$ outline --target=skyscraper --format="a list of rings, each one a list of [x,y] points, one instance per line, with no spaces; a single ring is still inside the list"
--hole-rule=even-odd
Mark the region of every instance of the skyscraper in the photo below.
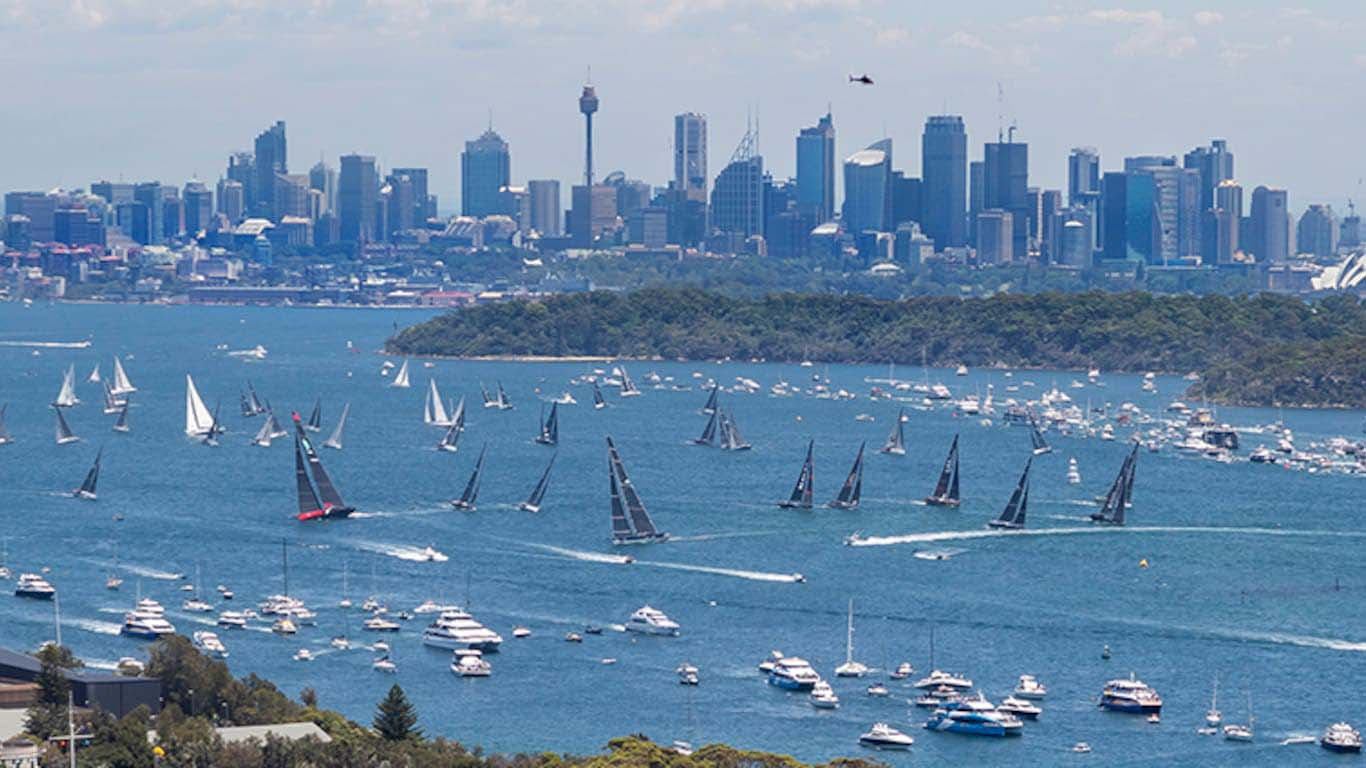
[[[922,167],[925,213],[924,229],[927,235],[934,240],[937,248],[961,247],[966,241],[967,143],[962,116],[950,115],[928,117],[922,137]]]
[[[976,222],[977,233],[976,237],[978,262],[983,265],[996,264],[1008,264],[1016,259],[1013,249],[1014,233],[1013,214],[1009,211],[997,208],[979,211]]]
[[[230,155],[226,175],[228,179],[238,182],[241,186],[243,195],[243,207],[238,217],[230,217],[231,223],[237,223],[242,217],[253,214],[255,208],[257,196],[255,156],[250,152],[239,151]]]
[[[5,193],[5,216],[22,215],[29,219],[28,230],[29,239],[34,242],[49,242],[54,239],[55,229],[55,213],[57,206],[57,198],[42,191]]]
[[[1013,141],[999,142],[984,145],[983,210],[998,209],[1008,211],[1011,215],[1010,221],[1013,228],[1011,252],[1014,258],[1024,259],[1028,254],[1030,212],[1028,202],[1028,157],[1027,144]]]
[[[481,218],[499,213],[499,189],[510,184],[510,156],[508,144],[490,128],[475,140],[467,141],[461,156],[461,176],[462,214]]]
[[[158,181],[134,184],[134,201],[144,206],[147,212],[147,228],[146,239],[139,241],[145,244],[158,244],[164,241],[164,215],[162,186]]]
[[[389,190],[389,196],[386,202],[387,208],[386,222],[389,229],[383,234],[411,230],[415,225],[418,209],[416,198],[415,186],[411,177],[396,170],[385,179],[385,185]]]
[[[1097,151],[1090,147],[1078,147],[1071,150],[1068,160],[1068,175],[1067,202],[1069,206],[1090,204],[1100,193],[1100,163]]]
[[[229,224],[236,224],[242,219],[245,209],[245,196],[243,184],[239,181],[231,179],[220,179],[217,187],[218,211],[227,219]]]
[[[1258,263],[1267,264],[1283,263],[1288,259],[1290,251],[1289,235],[1290,225],[1288,207],[1288,195],[1286,190],[1258,186],[1252,193],[1248,230],[1250,238],[1247,249],[1255,255]]]
[[[337,205],[337,171],[320,159],[309,171],[309,187],[324,194],[326,211],[335,214]]]
[[[827,112],[816,125],[801,129],[796,140],[796,195],[798,212],[815,215],[820,223],[828,221],[834,217],[835,185],[835,131],[831,114]]]
[[[563,216],[559,180],[532,180],[528,183],[530,227],[544,236],[553,237],[561,236],[563,230]]]
[[[1316,257],[1327,257],[1335,255],[1338,247],[1339,231],[1337,218],[1330,205],[1318,204],[1311,204],[1301,217],[1297,225],[1297,252],[1310,254]]]
[[[579,101],[579,110],[585,117],[586,136],[585,141],[586,152],[585,159],[585,185],[590,187],[594,185],[593,164],[593,139],[592,126],[593,114],[599,109],[599,101],[594,88],[591,84],[584,84]]]
[[[842,214],[847,232],[854,236],[866,231],[890,231],[889,223],[891,206],[891,167],[890,140],[884,140],[852,154],[844,163],[845,185],[845,197]]]
[[[344,243],[376,240],[376,222],[378,187],[378,175],[375,158],[371,156],[352,154],[341,156],[338,197],[339,236]]]
[[[1153,264],[1171,263],[1178,259],[1197,256],[1200,249],[1199,180],[1198,171],[1176,167],[1175,157],[1141,156],[1125,158],[1126,192],[1126,236],[1129,252]]]
[[[707,168],[707,121],[704,115],[692,113],[684,113],[675,116],[674,125],[674,180],[677,188],[683,190],[687,199],[706,202],[708,181]]]
[[[309,175],[297,174],[275,173],[274,177],[273,196],[271,211],[277,222],[285,216],[304,217],[308,216],[308,192],[310,188]]]
[[[435,206],[430,194],[427,169],[418,167],[393,168],[392,174],[396,176],[406,176],[412,184],[413,207],[414,207],[412,220],[414,225],[420,228],[425,226],[426,220],[436,215]]]
[[[1098,240],[1100,241],[1103,259],[1113,261],[1128,259],[1127,226],[1127,176],[1122,172],[1107,172],[1102,175]]]
[[[279,218],[274,210],[275,175],[288,173],[285,121],[276,121],[275,124],[258,135],[255,140],[255,171],[256,179],[255,188],[257,196],[252,212],[255,216],[273,219]]]
[[[1223,139],[1212,139],[1210,147],[1198,147],[1187,153],[1183,159],[1183,166],[1198,173],[1199,183],[1198,211],[1203,212],[1212,209],[1215,205],[1215,191],[1219,184],[1234,177],[1234,157],[1227,147],[1227,141]]]
[[[1239,231],[1243,212],[1242,187],[1230,179],[1220,182],[1215,191],[1214,207],[1205,213],[1212,225],[1211,240],[1202,246],[1202,256],[1207,260],[1213,259],[1218,264],[1232,264],[1240,247]]]
[[[730,161],[717,177],[711,194],[712,228],[716,231],[732,235],[742,240],[752,235],[761,234],[764,219],[763,208],[763,159],[757,152],[757,136],[753,130],[748,130],[733,154]]]
[[[213,217],[213,193],[200,181],[196,179],[187,182],[183,191],[185,230],[191,237],[202,231],[206,231],[209,227]]]

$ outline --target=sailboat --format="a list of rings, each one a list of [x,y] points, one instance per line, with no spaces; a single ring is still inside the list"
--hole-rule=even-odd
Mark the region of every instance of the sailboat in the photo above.
[[[268,415],[268,422],[270,426],[270,438],[275,439],[282,438],[290,434],[278,421],[271,406],[267,402],[266,407],[266,411]]]
[[[347,505],[332,482],[302,427],[300,415],[293,412],[292,416],[296,427],[295,434],[296,481],[298,497],[298,520],[305,521],[320,519],[345,518],[355,511],[354,507]]]
[[[884,445],[881,447],[880,452],[886,454],[900,456],[904,456],[906,452],[904,441],[904,421],[905,413],[904,408],[899,410],[898,416]]]
[[[1205,716],[1205,721],[1211,732],[1221,724],[1222,720],[1222,716],[1217,704],[1218,682],[1217,675],[1214,679],[1210,706]]]
[[[252,383],[248,380],[246,390],[239,395],[242,417],[249,418],[265,413],[267,409],[260,399],[256,392]]]
[[[474,468],[460,497],[450,502],[455,509],[467,511],[475,511],[477,498],[487,446],[486,442],[482,447]]]
[[[429,378],[429,384],[424,403],[424,423],[435,426],[448,427],[451,420],[447,413],[436,383],[435,378]]]
[[[542,423],[539,435],[535,438],[535,442],[542,445],[554,446],[558,444],[558,402],[553,402],[549,415]]]
[[[81,402],[75,393],[75,378],[74,363],[68,367],[63,376],[62,384],[59,392],[53,402],[54,406],[60,408],[67,408],[75,406]]]
[[[540,511],[543,499],[548,487],[548,481],[557,453],[551,456],[551,458],[536,485],[527,499],[519,504],[519,510],[535,513]]]
[[[593,385],[593,405],[594,409],[599,410],[604,409],[607,405],[598,383],[594,380]]]
[[[693,445],[706,446],[711,446],[715,444],[718,428],[718,424],[720,417],[718,408],[713,408],[708,421],[701,435],[697,438],[691,441]]]
[[[87,378],[87,383],[102,383],[102,378],[98,361]]]
[[[500,381],[497,384],[497,394],[496,407],[500,410],[510,410],[514,408]]]
[[[959,435],[956,434],[934,490],[930,496],[926,497],[925,504],[933,506],[956,506],[960,505],[959,472]]]
[[[629,478],[611,436],[607,437],[611,507],[612,541],[614,545],[647,543],[667,540],[668,534],[657,529]]]
[[[1033,459],[1032,455],[1027,461],[1025,468],[1006,506],[998,518],[987,523],[989,528],[1021,529],[1025,527],[1029,489],[1029,474]]]
[[[343,446],[343,436],[349,413],[349,402],[344,404],[343,410],[337,424],[329,437],[323,444],[323,446],[337,450],[342,450]]]
[[[320,398],[316,398],[314,406],[307,421],[302,427],[308,431],[317,433],[321,431],[321,405]]]
[[[273,438],[272,433],[272,428],[271,419],[268,415],[263,421],[261,426],[251,441],[251,445],[262,447],[270,447]]]
[[[76,442],[80,440],[72,431],[66,421],[61,408],[55,408],[56,416],[56,427],[55,436],[57,445],[63,445]]]
[[[624,365],[618,367],[621,382],[620,386],[619,395],[624,398],[629,397],[639,396],[641,392],[629,375]]]
[[[752,448],[751,444],[745,441],[739,432],[732,412],[723,412],[719,423],[720,437],[720,449],[730,451],[746,451]]]
[[[113,370],[114,370],[112,391],[115,395],[120,396],[133,393],[137,391],[137,387],[132,384],[120,359],[115,355],[113,363]]]
[[[715,413],[717,409],[719,393],[719,384],[714,383],[711,388],[707,400],[702,409],[701,412],[709,415]]]
[[[1032,417],[1030,422],[1031,430],[1031,439],[1033,454],[1038,455],[1046,454],[1052,452],[1052,448],[1046,440],[1037,422]]]
[[[102,459],[102,446],[98,451],[93,465],[86,475],[81,485],[73,491],[73,496],[78,499],[92,501],[97,499],[96,488],[100,472]]]
[[[814,463],[813,458],[814,440],[809,440],[805,458],[790,497],[777,503],[780,508],[791,509],[811,509],[813,504]]]
[[[860,504],[865,443],[861,443],[853,465],[836,498],[827,503],[827,507],[838,509],[855,509]]]
[[[129,406],[126,400],[118,413],[118,417],[112,427],[113,431],[126,434],[131,431],[130,425],[128,419],[128,412]]]
[[[836,677],[862,677],[868,673],[868,667],[862,663],[854,660],[853,653],[853,640],[854,636],[853,615],[854,602],[851,597],[849,604],[847,622],[846,655],[846,662],[835,668]]]
[[[1090,515],[1090,521],[1103,524],[1124,525],[1126,512],[1132,492],[1133,475],[1136,463],[1138,447],[1136,443],[1123,463],[1119,473],[1103,500],[1100,510]]]
[[[1255,733],[1254,729],[1255,723],[1255,718],[1252,713],[1251,691],[1248,691],[1248,719],[1246,725],[1238,724],[1227,724],[1222,727],[1223,735],[1226,740],[1240,742],[1254,742]]]
[[[207,432],[203,437],[202,441],[205,445],[213,447],[218,445],[218,437],[225,433],[225,429],[221,424],[218,417],[219,413],[219,405],[217,402],[212,413],[211,418],[210,426]]]
[[[458,422],[452,422],[447,428],[437,446],[437,450],[448,452],[457,452],[461,431]]]
[[[501,382],[498,382],[496,388],[496,394],[491,394],[481,382],[480,387],[484,407],[500,410],[508,410],[512,408],[510,401],[502,387]]]
[[[9,404],[5,403],[0,405],[0,445],[4,445],[13,442],[13,440],[5,425],[5,413]]]
[[[192,437],[202,437],[208,434],[214,426],[215,419],[203,402],[191,376],[187,373],[186,378],[185,413],[185,435]]]
[[[349,563],[344,560],[343,567],[343,586],[342,590],[343,594],[342,598],[337,605],[342,608],[351,608],[353,604],[349,596]]]
[[[105,414],[110,415],[118,412],[126,403],[127,399],[121,399],[113,394],[111,387],[107,382],[101,382],[104,393],[104,403],[103,410]]]
[[[409,361],[405,359],[394,379],[390,383],[389,387],[400,388],[410,388],[409,371]]]

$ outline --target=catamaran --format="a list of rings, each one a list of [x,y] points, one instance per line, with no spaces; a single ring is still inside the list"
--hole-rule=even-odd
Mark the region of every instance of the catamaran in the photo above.
[[[853,465],[836,498],[827,503],[827,507],[838,509],[856,509],[860,504],[865,443],[861,443]]]
[[[119,358],[115,355],[113,363],[113,384],[111,390],[116,396],[123,396],[137,391],[137,389],[130,380]]]
[[[958,506],[960,502],[959,475],[959,435],[956,434],[943,466],[935,488],[931,495],[925,498],[925,503],[932,506]]]
[[[1040,455],[1052,452],[1052,448],[1046,440],[1036,420],[1031,418],[1030,424],[1031,428],[1031,439],[1033,454]]]
[[[1127,508],[1131,505],[1132,486],[1137,456],[1138,447],[1136,443],[1123,463],[1119,473],[1103,500],[1101,508],[1090,516],[1092,522],[1115,525],[1124,525]]]
[[[321,431],[321,403],[320,398],[316,398],[314,406],[307,421],[303,426],[305,430],[316,433]]]
[[[519,510],[535,513],[540,511],[543,499],[548,487],[548,480],[557,454],[553,454],[536,485],[527,499],[519,504]]]
[[[477,498],[487,446],[485,442],[481,449],[474,468],[460,497],[450,502],[455,509],[467,511],[475,511]]]
[[[846,650],[846,661],[835,669],[835,676],[840,677],[862,677],[869,672],[869,668],[862,663],[854,660],[853,651],[853,641],[854,635],[853,616],[854,602],[852,597],[849,602],[847,621]]]
[[[624,365],[618,367],[621,382],[620,386],[619,395],[624,398],[629,397],[639,396],[641,393],[629,375]]]
[[[349,414],[349,402],[344,404],[343,410],[337,424],[329,437],[323,444],[323,446],[337,450],[342,450],[343,446],[343,435]]]
[[[719,392],[719,384],[714,383],[711,388],[706,402],[701,411],[704,414],[710,415],[715,413],[717,409]]]
[[[75,406],[81,402],[75,393],[74,385],[75,381],[74,363],[68,367],[63,376],[62,384],[59,392],[52,404],[56,407],[61,408],[67,408]]]
[[[187,373],[186,378],[185,413],[185,434],[190,437],[203,437],[209,434],[215,425],[215,419],[204,403],[191,376]]]
[[[61,408],[54,408],[56,415],[56,427],[55,436],[57,445],[63,445],[76,442],[81,439],[73,433],[66,421]]]
[[[880,452],[886,454],[900,456],[904,456],[906,452],[904,441],[904,424],[905,410],[903,408],[899,410],[898,416],[884,445],[881,447]]]
[[[112,428],[114,432],[125,433],[129,433],[131,430],[128,419],[128,412],[129,406],[126,400],[118,413],[118,417]],[[4,442],[2,439],[0,443]]]
[[[302,427],[301,418],[296,412],[291,415],[296,426],[295,437],[296,483],[298,498],[298,511],[296,518],[301,521],[322,519],[345,518],[355,511],[354,507],[347,505],[330,478]]]
[[[598,383],[594,380],[593,385],[593,405],[594,409],[599,410],[604,409],[607,405]]]
[[[396,388],[408,388],[411,386],[409,378],[409,361],[405,359],[398,371],[390,386]]]
[[[612,542],[616,545],[646,543],[666,540],[669,535],[657,529],[629,478],[611,436],[607,437],[611,507]]]
[[[730,451],[746,451],[752,448],[751,444],[745,441],[741,435],[734,419],[733,412],[722,412],[719,425],[720,439],[720,449]]]
[[[809,440],[805,459],[789,499],[777,502],[780,508],[812,509],[813,504],[814,463],[813,458],[814,440]]]
[[[1020,529],[1025,527],[1029,489],[1029,474],[1033,459],[1032,455],[1027,461],[1025,468],[1005,508],[997,519],[989,521],[987,525],[992,528]]]
[[[697,438],[691,441],[693,445],[706,446],[711,446],[715,445],[720,417],[720,408],[712,408],[708,421],[701,435]]]
[[[100,473],[102,458],[102,446],[98,451],[93,465],[86,475],[81,485],[73,491],[73,496],[78,499],[94,501],[97,497],[96,492],[96,487]]]
[[[558,402],[554,402],[551,407],[549,415],[542,423],[539,435],[535,438],[535,442],[542,445],[554,446],[558,444]]]

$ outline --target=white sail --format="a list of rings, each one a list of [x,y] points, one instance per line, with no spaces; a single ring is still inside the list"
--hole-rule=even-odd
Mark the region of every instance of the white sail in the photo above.
[[[349,401],[344,406],[344,407],[338,422],[334,430],[328,439],[323,443],[324,447],[340,450],[343,448],[343,435],[349,412]]]
[[[205,405],[198,392],[191,376],[186,374],[185,420],[185,434],[194,437],[208,435],[214,423],[213,415]]]
[[[58,407],[72,407],[80,402],[75,393],[74,386],[75,376],[74,365],[69,366],[64,375],[62,385],[59,393],[54,401],[54,405]]]
[[[97,363],[86,380],[90,383],[99,383],[102,381],[99,364]]]
[[[116,356],[114,359],[114,380],[112,388],[112,392],[116,395],[121,395],[131,393],[137,391],[137,388],[131,383],[119,358]]]
[[[438,426],[449,426],[450,420],[440,394],[434,378],[429,378],[428,405],[426,411],[427,423]]]
[[[396,376],[390,385],[391,387],[402,388],[406,388],[410,387],[409,374],[409,361],[405,359]]]
[[[252,440],[252,445],[263,447],[270,447],[272,440],[272,428],[271,418],[268,416],[263,422],[260,428]]]

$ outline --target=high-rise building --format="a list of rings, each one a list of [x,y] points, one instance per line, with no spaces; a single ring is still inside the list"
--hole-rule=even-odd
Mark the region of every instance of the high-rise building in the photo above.
[[[978,263],[983,265],[996,264],[1008,264],[1015,260],[1013,248],[1014,236],[1013,213],[1002,209],[987,209],[979,212],[976,221],[977,237],[976,235]]]
[[[137,241],[143,244],[160,244],[164,239],[164,217],[162,185],[158,182],[153,181],[134,184],[134,200],[146,208],[148,220],[147,225],[146,239]]]
[[[28,218],[27,235],[32,242],[50,242],[54,240],[55,232],[55,214],[58,201],[56,196],[38,191],[21,191],[5,193],[5,216],[23,215]]]
[[[275,175],[288,173],[286,133],[284,121],[276,121],[273,126],[269,127],[256,137],[254,145],[256,183],[255,188],[257,195],[252,211],[254,216],[277,220],[279,216],[274,209]]]
[[[1339,227],[1336,215],[1330,205],[1312,203],[1300,218],[1296,229],[1297,253],[1310,254],[1316,257],[1329,257],[1335,255],[1338,247]]]
[[[1068,173],[1067,204],[1071,206],[1081,204],[1085,205],[1097,198],[1100,192],[1100,162],[1097,150],[1090,147],[1078,147],[1071,150],[1068,160]]]
[[[255,156],[250,152],[240,151],[232,153],[229,157],[226,177],[241,184],[243,192],[243,210],[239,216],[231,219],[234,223],[244,216],[253,215],[257,201],[256,166]],[[274,189],[269,186],[265,189]]]
[[[1051,260],[1059,264],[1076,267],[1089,267],[1091,253],[1090,234],[1086,223],[1076,218],[1065,217],[1059,212],[1058,243],[1056,254]],[[1079,208],[1083,216],[1089,215],[1089,209]]]
[[[594,88],[591,84],[585,84],[579,99],[579,110],[585,117],[585,128],[586,132],[585,143],[585,186],[592,187],[594,183],[593,160],[593,140],[592,121],[600,103]]]
[[[1215,206],[1215,191],[1220,183],[1234,178],[1234,157],[1227,147],[1227,141],[1223,139],[1213,139],[1210,146],[1196,148],[1186,154],[1183,159],[1183,167],[1197,172],[1199,180],[1198,210],[1202,212],[1210,210]]]
[[[81,203],[73,202],[56,207],[54,215],[54,241],[72,246],[103,245],[105,241],[103,222],[99,216]]]
[[[163,186],[161,206],[162,214],[162,235],[165,240],[174,240],[184,235],[184,207],[177,188],[170,186]]]
[[[1001,142],[984,144],[983,197],[982,205],[985,210],[996,209],[1009,211],[1013,230],[1011,252],[1015,258],[1024,259],[1029,253],[1029,227],[1031,218],[1028,201],[1028,155],[1027,144],[1013,141]]]
[[[1102,259],[1113,261],[1128,259],[1127,224],[1127,176],[1122,172],[1107,172],[1102,175],[1098,240],[1101,246]]]
[[[834,215],[835,191],[835,131],[831,114],[827,112],[816,125],[801,129],[796,140],[796,193],[798,210],[803,213],[815,215],[820,222],[830,221]]]
[[[394,171],[386,178],[384,186],[388,188],[389,192],[386,202],[386,217],[388,229],[384,234],[388,235],[413,229],[419,208],[416,202],[416,191],[411,176]]]
[[[854,235],[868,231],[891,231],[890,222],[892,183],[890,140],[883,140],[850,156],[844,163],[845,197],[842,213],[846,231]]]
[[[577,248],[591,248],[603,234],[613,229],[617,221],[616,200],[617,202],[616,188],[601,184],[596,184],[591,186],[575,185],[571,191],[570,232],[573,246]]]
[[[742,139],[727,165],[717,177],[711,195],[711,226],[714,231],[736,236],[742,240],[750,236],[761,234],[764,219],[763,204],[763,159],[757,152],[757,134],[752,130],[748,130]]]
[[[981,161],[971,161],[968,167],[968,220],[969,224],[967,238],[969,244],[975,244],[976,230],[975,223],[977,214],[985,209],[985,163]]]
[[[1218,264],[1233,264],[1240,248],[1240,228],[1243,210],[1242,187],[1230,179],[1220,182],[1215,191],[1212,208],[1205,212],[1206,227],[1205,238],[1201,251],[1202,258],[1207,261],[1212,260]]]
[[[462,214],[467,216],[482,217],[496,214],[499,209],[499,190],[510,184],[510,156],[508,144],[490,128],[476,139],[466,142],[465,149],[461,156],[461,172]]]
[[[308,192],[311,188],[309,175],[278,173],[274,175],[273,198],[270,209],[277,222],[285,216],[308,217]]]
[[[186,183],[183,192],[185,227],[185,231],[193,237],[198,233],[209,229],[213,216],[213,193],[200,181],[195,178]]]
[[[337,171],[320,159],[309,171],[309,187],[320,192],[324,195],[325,211],[335,214],[337,203]]]
[[[674,116],[674,180],[677,187],[685,192],[688,199],[706,202],[708,181],[707,166],[707,121],[705,116],[693,113],[685,113]],[[623,217],[628,214],[622,210]]]
[[[925,214],[922,228],[940,249],[963,246],[966,242],[967,142],[962,116],[950,115],[928,117],[922,137],[922,171]]]
[[[530,227],[545,237],[559,237],[563,231],[563,213],[560,190],[560,181],[552,179],[547,180],[530,180],[528,184]]]
[[[1143,156],[1125,158],[1126,192],[1126,237],[1130,253],[1152,264],[1174,263],[1178,259],[1197,257],[1200,250],[1199,177],[1197,170],[1177,167],[1174,157]]]
[[[371,156],[353,154],[341,156],[338,195],[339,238],[343,242],[372,241],[376,239],[376,219],[379,181],[375,158]]]
[[[1252,193],[1248,226],[1249,242],[1246,249],[1255,255],[1257,263],[1268,264],[1279,264],[1287,261],[1290,254],[1290,216],[1288,208],[1288,195],[1286,190],[1258,186]]]
[[[414,208],[413,224],[420,227],[425,226],[426,220],[436,216],[435,204],[429,190],[427,169],[418,167],[393,168],[392,174],[396,176],[406,176],[411,181]]]
[[[220,179],[217,188],[218,212],[224,215],[230,224],[236,224],[242,219],[245,211],[245,195],[242,182],[231,179]]]
[[[100,181],[90,184],[91,193],[100,197],[106,202],[108,211],[113,211],[118,205],[133,201],[133,186],[131,183]]]
[[[905,223],[912,222],[919,224],[923,214],[923,185],[920,178],[906,177],[902,171],[892,171],[892,213],[890,223],[891,228],[895,230]],[[915,232],[920,233],[918,226]]]

